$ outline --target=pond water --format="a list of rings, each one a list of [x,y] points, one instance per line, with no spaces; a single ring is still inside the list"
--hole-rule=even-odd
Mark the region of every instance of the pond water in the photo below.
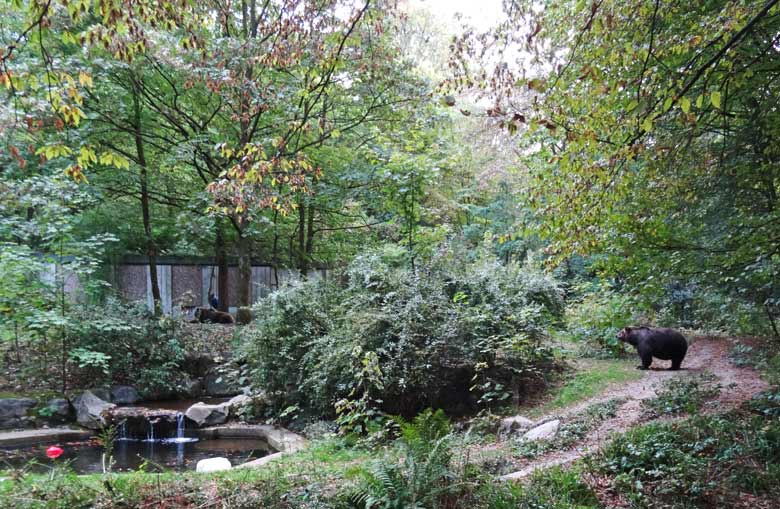
[[[118,440],[114,446],[113,455],[115,462],[113,470],[117,472],[136,470],[142,467],[147,471],[158,471],[173,470],[177,471],[194,470],[198,460],[214,457],[227,457],[234,466],[273,453],[270,447],[264,440],[248,439],[176,440]],[[0,448],[0,468],[20,468],[33,459],[38,463],[31,467],[32,471],[45,472],[54,464],[61,465],[66,461],[76,473],[102,473],[101,459],[102,447],[94,441],[57,444],[66,451],[55,461],[45,456],[46,445],[23,448]]]

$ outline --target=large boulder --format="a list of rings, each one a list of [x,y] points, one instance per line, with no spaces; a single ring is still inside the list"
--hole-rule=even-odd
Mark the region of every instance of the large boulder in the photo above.
[[[218,372],[211,372],[205,376],[203,381],[205,393],[210,396],[215,397],[224,397],[238,395],[242,390],[228,377]]]
[[[230,462],[227,458],[221,457],[217,457],[213,458],[209,458],[198,461],[196,468],[196,472],[201,472],[201,473],[221,471],[225,470],[229,470],[233,467]]]
[[[111,389],[111,400],[115,403],[122,405],[131,405],[136,403],[141,400],[139,393],[133,386],[121,385],[120,386],[116,386]]]
[[[503,418],[500,422],[499,429],[499,436],[508,436],[514,433],[514,432],[527,430],[533,426],[534,422],[527,418],[516,414],[515,416]]]
[[[199,402],[189,407],[185,413],[186,418],[192,421],[199,427],[216,425],[226,422],[229,414],[229,406],[226,404],[210,405]]]
[[[27,398],[5,398],[0,400],[0,429],[9,429],[24,426],[28,417],[28,411],[38,403],[35,400]]]
[[[83,426],[92,429],[100,429],[107,425],[107,421],[106,417],[108,412],[117,406],[98,397],[91,391],[86,391],[74,400],[74,407],[76,411],[77,422]]]
[[[242,411],[244,409],[253,405],[254,403],[253,399],[249,396],[241,394],[243,395],[238,395],[232,398],[227,402],[223,404],[228,407],[228,411],[230,416],[234,417],[239,415]]]
[[[543,440],[550,440],[555,437],[560,427],[560,420],[553,420],[535,427],[524,434],[523,439],[528,441]]]
[[[88,390],[97,397],[102,400],[109,402],[111,401],[111,393],[109,389],[103,388],[93,388]]]

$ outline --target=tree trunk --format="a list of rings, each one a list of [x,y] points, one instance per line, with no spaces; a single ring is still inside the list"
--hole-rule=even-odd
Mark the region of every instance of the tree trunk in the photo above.
[[[238,272],[237,303],[238,307],[237,318],[238,323],[247,323],[252,320],[249,311],[249,306],[251,306],[251,261],[252,257],[251,248],[251,239],[239,232],[238,243]]]
[[[298,253],[298,261],[297,265],[302,279],[307,277],[308,270],[306,252],[306,206],[302,197],[299,203],[298,247],[297,251]]]
[[[157,274],[157,250],[152,231],[150,215],[147,166],[141,128],[141,107],[139,97],[139,83],[133,78],[133,94],[134,116],[133,122],[135,143],[137,159],[140,169],[139,178],[140,184],[142,217],[146,243],[146,251],[149,261],[150,281],[153,301],[154,315],[159,316],[162,312],[161,294]]]
[[[240,234],[238,242],[239,257],[238,258],[238,273],[237,304],[240,306],[247,306],[251,305],[251,242],[249,238]]]
[[[279,280],[278,271],[279,267],[278,254],[278,243],[279,239],[278,228],[278,213],[275,209],[273,219],[274,229],[274,233],[272,251],[272,264],[274,279],[275,289],[278,290],[279,288]]]
[[[217,292],[218,298],[218,308],[220,311],[227,312],[229,307],[229,291],[228,278],[229,270],[223,231],[221,222],[218,218],[215,224],[216,229],[215,244],[216,263],[218,270]]]
[[[313,246],[314,226],[314,214],[315,210],[311,203],[308,208],[308,217],[306,238],[305,255],[307,273],[312,259]]]

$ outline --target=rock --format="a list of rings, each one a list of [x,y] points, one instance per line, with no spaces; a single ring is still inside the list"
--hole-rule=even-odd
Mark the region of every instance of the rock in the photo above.
[[[528,441],[541,440],[549,440],[555,437],[560,427],[560,420],[553,420],[535,427],[523,435],[523,439]]]
[[[50,420],[61,421],[67,421],[71,419],[72,415],[72,408],[70,403],[67,399],[59,398],[48,400],[46,407],[50,416]]]
[[[208,426],[225,423],[227,420],[229,412],[229,408],[227,404],[214,405],[210,405],[199,402],[193,405],[185,411],[185,416],[192,421],[198,426]]]
[[[233,467],[230,462],[227,458],[221,457],[217,457],[213,458],[209,458],[198,461],[196,468],[196,472],[203,472],[201,473],[229,470]]]
[[[204,390],[207,395],[215,397],[220,397],[233,396],[241,392],[240,388],[235,384],[230,381],[227,377],[219,373],[211,372],[204,377]]]
[[[0,429],[9,429],[23,426],[27,424],[26,421],[28,411],[36,405],[37,401],[27,398],[5,398],[0,400]]]
[[[203,391],[203,385],[200,380],[189,378],[185,378],[179,385],[179,393],[182,397],[189,398],[197,398],[201,396]]]
[[[105,388],[94,388],[88,390],[100,399],[110,403],[111,400],[111,394],[109,390]]]
[[[125,385],[116,386],[111,389],[111,400],[115,403],[125,405],[132,405],[141,400],[139,393],[134,387]]]
[[[27,398],[5,398],[0,400],[0,419],[14,418],[14,417],[18,418],[23,417],[27,414],[27,410],[33,407],[38,403],[35,400]]]
[[[98,397],[91,391],[86,391],[75,400],[74,405],[76,411],[77,421],[81,425],[91,429],[100,429],[107,424],[105,413],[117,406]]]
[[[233,417],[237,416],[241,411],[245,407],[251,406],[255,403],[251,397],[242,394],[234,397],[224,404],[228,409],[229,415]]]
[[[506,436],[511,434],[516,431],[527,430],[533,426],[533,421],[525,417],[518,415],[505,418],[500,421],[499,430],[499,436]]]

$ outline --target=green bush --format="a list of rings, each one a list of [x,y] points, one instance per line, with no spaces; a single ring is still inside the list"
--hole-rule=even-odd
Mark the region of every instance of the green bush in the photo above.
[[[763,308],[737,295],[727,294],[710,289],[697,288],[696,291],[692,291],[690,299],[686,304],[686,327],[712,333],[720,333],[741,336],[767,336],[772,334],[770,323]],[[673,324],[680,323],[680,313],[677,306],[669,303],[664,303],[659,312],[659,322]]]
[[[73,373],[81,382],[89,381],[88,385],[98,385],[102,383],[128,383],[137,387],[141,392],[154,391],[164,388],[174,388],[181,376],[180,366],[185,355],[176,321],[168,317],[156,318],[148,311],[143,303],[128,304],[109,297],[105,303],[74,309],[68,319],[66,328]]]
[[[648,319],[643,314],[647,312],[647,308],[641,306],[627,293],[614,290],[606,283],[590,283],[576,289],[575,294],[579,296],[573,300],[566,313],[566,329],[572,338],[585,344],[595,346],[600,350],[614,356],[623,352],[623,345],[616,337],[617,333],[624,327]]]
[[[456,252],[444,251],[428,263],[418,262],[415,272],[380,251],[360,256],[346,270],[343,287],[331,281],[306,281],[284,288],[265,299],[254,309],[255,322],[242,331],[243,352],[255,384],[276,399],[278,408],[292,404],[318,414],[333,414],[333,404],[346,398],[372,400],[388,413],[411,415],[426,407],[444,408],[452,412],[472,411],[477,405],[489,405],[507,401],[515,390],[521,393],[544,379],[553,362],[551,351],[544,344],[547,329],[562,313],[561,291],[554,280],[529,267],[502,265],[487,254],[473,263],[461,263]],[[371,377],[366,377],[365,366],[374,355],[376,360]]]

